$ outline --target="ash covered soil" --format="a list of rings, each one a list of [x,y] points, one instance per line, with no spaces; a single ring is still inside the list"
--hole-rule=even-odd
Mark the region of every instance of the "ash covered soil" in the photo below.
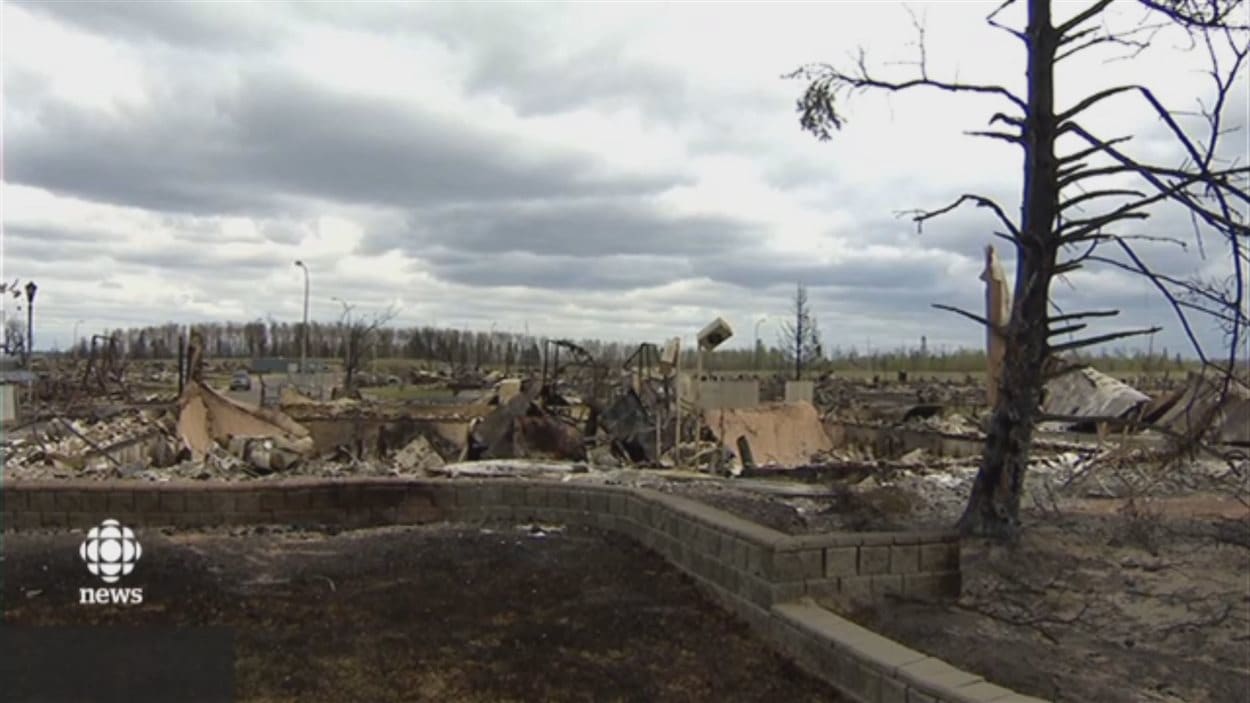
[[[17,625],[229,625],[236,633],[235,691],[239,701],[842,701],[834,691],[778,656],[659,557],[619,537],[585,529],[431,526],[354,531],[332,534],[269,528],[193,531],[142,531],[143,558],[125,584],[145,587],[145,602],[138,606],[79,606],[78,587],[96,585],[76,554],[81,533],[45,532],[4,535],[3,623]]]
[[[1022,537],[1013,545],[965,538],[962,550],[963,593],[957,602],[937,604],[896,600],[883,607],[843,614],[887,636],[1019,692],[1055,701],[1214,703],[1250,700],[1250,522],[1245,518],[1190,519],[1123,511],[1111,514],[1030,515]]]

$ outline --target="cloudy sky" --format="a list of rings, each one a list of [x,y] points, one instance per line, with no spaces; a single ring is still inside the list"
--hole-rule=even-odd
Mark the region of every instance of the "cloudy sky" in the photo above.
[[[172,2],[132,4],[6,2],[3,7],[3,278],[38,282],[36,341],[67,346],[77,320],[81,331],[170,321],[300,319],[304,278],[293,260],[309,264],[314,319],[335,320],[342,297],[366,312],[398,305],[398,322],[640,341],[691,333],[718,314],[729,320],[745,345],[762,315],[761,336],[772,342],[796,282],[806,283],[828,347],[887,348],[928,340],[931,348],[979,344],[984,335],[973,324],[929,307],[935,302],[980,308],[984,290],[977,278],[995,223],[983,210],[959,211],[917,232],[897,211],[943,205],[965,191],[995,196],[1011,213],[1019,210],[1020,153],[1009,145],[968,136],[1004,104],[931,93],[858,97],[849,107],[849,126],[825,144],[800,131],[793,105],[803,86],[780,76],[806,62],[846,62],[859,45],[886,75],[905,75],[914,56],[912,21],[903,5],[877,1],[812,4],[388,4]],[[1015,40],[986,26],[982,18],[996,3],[930,2],[910,6],[925,20],[930,74],[1022,89],[1025,57]],[[1191,109],[1204,90],[1197,55],[1164,34],[1156,48],[1131,62],[1073,61],[1058,76],[1061,106],[1115,79],[1149,80],[1168,104]],[[1126,311],[1117,325],[1157,322],[1167,327],[1154,346],[1184,347],[1169,308],[1140,282],[1116,272],[1078,272],[1054,287],[1064,308],[1120,306]],[[1137,134],[1133,148],[1162,162],[1175,161],[1157,121],[1131,97],[1109,103],[1089,121],[1106,135]],[[1147,252],[1169,271],[1183,275],[1224,271],[1213,247],[1205,260],[1191,250]],[[1157,233],[1190,237],[1183,218],[1160,214]],[[1225,119],[1246,123],[1245,84]],[[1060,16],[1086,5],[1060,4]],[[1245,130],[1233,147],[1246,150]]]

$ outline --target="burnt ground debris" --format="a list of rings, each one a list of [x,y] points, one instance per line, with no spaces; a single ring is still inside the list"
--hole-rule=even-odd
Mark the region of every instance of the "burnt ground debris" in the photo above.
[[[145,530],[143,563],[127,583],[145,587],[145,602],[137,606],[79,606],[77,588],[97,585],[77,557],[78,534],[61,531],[5,535],[3,622],[7,625],[228,625],[236,628],[236,696],[239,701],[699,701],[841,701],[832,689],[797,669],[711,601],[689,579],[652,554],[620,537],[581,528],[431,526],[354,531],[332,534],[263,527],[197,531]]]
[[[1012,690],[1058,702],[1138,703],[1143,701],[1226,702],[1250,700],[1250,524],[1244,518],[1210,521],[1158,513],[1139,515],[1072,513],[1047,519],[1030,513],[1031,523],[1017,544],[1005,545],[983,540],[966,540],[962,551],[963,593],[956,603],[930,603],[897,599],[877,607],[843,614],[886,636],[970,670]]]

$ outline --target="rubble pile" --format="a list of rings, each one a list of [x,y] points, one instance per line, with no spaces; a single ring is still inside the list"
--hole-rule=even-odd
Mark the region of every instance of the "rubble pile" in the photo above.
[[[178,446],[173,439],[173,418],[170,414],[147,410],[131,409],[103,418],[64,419],[59,417],[27,427],[24,431],[7,435],[3,445],[5,474],[12,476],[21,468],[41,465],[61,471],[101,472],[127,463],[167,466],[177,460]]]
[[[910,419],[903,424],[910,429],[920,429],[929,430],[948,435],[965,436],[979,436],[981,432],[979,427],[972,421],[960,413],[939,413]]]
[[[354,376],[356,387],[421,385],[421,393],[318,400],[296,393],[294,385],[283,385],[275,407],[256,407],[192,379],[177,398],[166,395],[179,379],[173,362],[116,367],[100,382],[83,361],[67,361],[56,388],[92,402],[61,403],[59,411],[6,434],[3,443],[5,477],[21,479],[88,479],[260,481],[289,477],[522,475],[574,480],[712,484],[770,496],[804,515],[829,519],[849,494],[873,514],[948,521],[964,506],[977,470],[985,391],[983,384],[892,373],[864,379],[830,374],[790,387],[784,373],[760,378],[757,394],[749,378],[709,378],[696,399],[683,388],[671,362],[665,371],[658,353],[640,354],[618,370],[603,367],[576,345],[562,344],[564,364],[551,364],[525,378],[458,366],[429,370],[392,366]],[[1219,441],[1245,443],[1250,392],[1239,386],[1220,397],[1204,379],[1192,378],[1174,393],[1154,400],[1112,379],[1080,369],[1049,386],[1044,411],[1058,418],[1064,433],[1097,430],[1100,437],[1038,436],[1025,490],[1025,503],[1045,504],[1059,498],[1113,497],[1221,489],[1250,473],[1246,462],[1191,462],[1165,469],[1150,455],[1122,451],[1111,457],[1105,441],[1104,419],[1129,417],[1180,434],[1201,421]],[[219,378],[246,363],[234,361],[206,365]],[[92,394],[81,391],[86,376]],[[140,406],[145,398],[163,405]]]
[[[848,379],[834,377],[827,375],[819,379],[815,386],[813,394],[813,403],[823,416],[834,414],[842,418],[850,418],[862,415],[862,407],[859,403],[855,385]]]

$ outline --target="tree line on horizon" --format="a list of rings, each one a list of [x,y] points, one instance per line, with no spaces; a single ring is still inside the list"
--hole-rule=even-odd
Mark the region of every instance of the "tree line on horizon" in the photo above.
[[[457,369],[480,367],[541,368],[544,342],[555,337],[498,331],[476,331],[426,326],[400,327],[388,326],[378,329],[365,353],[365,359],[404,359],[444,364]],[[113,330],[108,336],[118,340],[119,351],[134,360],[177,359],[180,342],[193,328],[202,335],[207,356],[220,359],[299,358],[302,323],[253,321],[248,323],[218,322],[188,326],[175,323]],[[985,351],[965,347],[931,350],[923,340],[917,346],[865,351],[856,346],[823,348],[815,358],[804,358],[805,376],[837,371],[975,373],[985,369]],[[710,371],[748,371],[793,372],[793,352],[780,343],[768,345],[757,339],[755,348],[721,348],[705,355],[705,368]],[[1179,370],[1188,366],[1179,354],[1120,348],[1078,357],[1106,372],[1123,372]],[[350,327],[337,323],[309,322],[307,356],[316,359],[342,358],[345,350]],[[572,340],[602,364],[617,368],[638,350],[639,343],[583,339]],[[91,338],[80,339],[74,350],[81,356],[90,354]],[[683,366],[693,369],[695,352],[690,349],[684,351]],[[561,362],[568,361],[567,353],[562,353]]]

